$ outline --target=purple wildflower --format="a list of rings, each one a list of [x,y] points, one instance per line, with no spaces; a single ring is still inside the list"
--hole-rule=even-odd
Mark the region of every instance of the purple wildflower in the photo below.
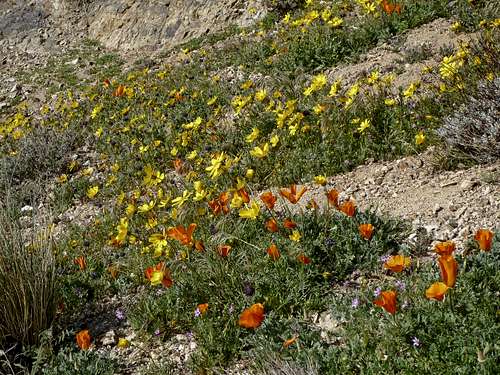
[[[159,336],[161,333],[160,329],[158,328],[154,331],[154,335],[157,336]]]
[[[385,255],[381,257],[380,258],[380,262],[383,263],[387,262],[390,258],[390,255]]]
[[[412,343],[413,347],[415,347],[416,348],[421,346],[421,342],[420,341],[417,337],[413,337],[412,339]]]
[[[375,293],[373,293],[375,297],[378,297],[381,293],[382,289],[379,287],[377,287],[374,292]]]
[[[195,308],[197,309],[195,310],[194,315],[195,317],[199,317],[201,314],[201,310],[200,312],[199,308]]]
[[[115,315],[116,319],[121,321],[121,320],[125,319],[125,315],[123,311],[124,310],[118,309],[117,309],[115,313]]]
[[[406,285],[404,281],[397,280],[395,283],[396,289],[397,287],[400,291],[404,291],[406,287]]]
[[[358,298],[354,298],[351,305],[352,308],[357,308],[359,306],[360,302]]]

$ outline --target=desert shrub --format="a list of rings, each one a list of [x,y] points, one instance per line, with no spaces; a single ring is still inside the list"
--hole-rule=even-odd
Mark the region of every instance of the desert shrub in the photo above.
[[[15,155],[6,156],[0,160],[0,169],[5,170],[12,182],[17,185],[26,180],[35,180],[45,178],[60,171],[62,169],[68,158],[80,143],[80,134],[72,129],[58,130],[51,127],[44,127],[40,126],[35,128],[29,135],[19,141]]]
[[[0,342],[14,341],[26,345],[38,344],[39,334],[50,326],[54,318],[56,307],[56,292],[57,288],[55,271],[56,265],[53,249],[53,244],[48,230],[37,230],[33,227],[29,235],[23,235],[20,223],[12,219],[5,208],[0,206],[0,291]]]
[[[441,136],[447,147],[447,151],[450,155],[460,159],[470,159],[480,163],[491,162],[497,160],[500,156],[500,122],[497,120],[500,112],[500,103],[498,100],[500,93],[500,79],[497,78],[491,82],[482,80],[478,85],[477,93],[471,96],[467,102],[451,115],[445,118],[443,126],[437,130],[437,134]]]

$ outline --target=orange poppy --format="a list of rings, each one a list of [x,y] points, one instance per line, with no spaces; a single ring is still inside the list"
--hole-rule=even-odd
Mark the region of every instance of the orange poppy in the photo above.
[[[103,86],[106,88],[107,88],[109,87],[111,83],[109,79],[105,79],[103,82]]]
[[[272,194],[274,193],[270,192],[266,192],[260,195],[260,199],[265,203],[266,207],[267,207],[272,210],[274,207],[277,200],[277,197]]]
[[[288,218],[286,218],[283,223],[283,226],[288,229],[293,229],[297,227],[297,224],[290,219]]]
[[[218,253],[223,257],[227,257],[229,254],[232,248],[231,246],[227,245],[222,245],[218,247]]]
[[[272,260],[276,260],[280,257],[280,253],[276,245],[274,244],[273,244],[267,249],[267,253]]]
[[[202,303],[204,304],[199,304],[198,303],[197,308],[201,314],[202,315],[203,315],[207,312],[208,308],[208,303]]]
[[[161,270],[164,265],[164,264],[162,261],[155,266],[150,266],[146,268],[145,272],[145,276],[147,280],[150,280],[152,275],[155,270]]]
[[[146,279],[150,280],[152,275],[154,271],[157,271],[162,270],[165,265],[164,266],[164,262],[160,262],[155,266],[151,266],[147,267],[145,271],[145,275]]]
[[[176,100],[176,101],[180,102],[179,101],[183,100],[184,97],[183,96],[181,92],[176,92],[174,96]]]
[[[440,242],[435,245],[435,252],[440,255],[442,256],[447,255],[451,255],[455,249],[455,243],[452,241],[447,241],[445,242]]]
[[[256,303],[242,312],[239,318],[239,326],[245,328],[250,329],[254,329],[260,326],[264,319],[264,306],[260,303]]]
[[[86,262],[86,260],[84,256],[80,256],[76,258],[75,258],[73,262],[74,264],[79,266],[80,270],[85,270],[87,265]]]
[[[297,256],[297,260],[302,263],[306,265],[311,263],[311,259],[303,254],[299,254],[301,255]]]
[[[161,283],[165,288],[169,288],[173,285],[173,281],[171,277],[170,270],[165,268],[163,271],[163,277],[161,281]]]
[[[338,199],[339,197],[339,192],[335,189],[331,189],[331,190],[327,192],[327,196],[328,202],[331,206],[332,205],[337,208],[339,207]]]
[[[222,212],[226,214],[230,211],[229,206],[229,192],[224,192],[220,194],[218,199],[215,199],[208,202],[209,207],[211,208],[214,215],[218,215],[221,211]]]
[[[301,187],[303,188],[297,193],[296,185],[292,183],[289,190],[285,189],[280,189],[280,195],[287,199],[290,203],[295,204],[300,200],[302,196],[307,190],[305,187]]]
[[[170,237],[177,240],[183,244],[184,245],[188,246],[193,244],[193,240],[192,235],[197,226],[197,225],[193,223],[189,225],[187,229],[183,226],[179,225],[176,227],[168,229],[167,233],[169,237]]]
[[[161,272],[160,277],[161,275],[161,283],[164,287],[168,288],[172,286],[173,285],[173,281],[171,277],[170,271],[167,269],[164,262],[160,262],[155,267],[151,266],[146,268],[145,273],[145,277],[150,281],[151,281],[156,271],[157,272]]]
[[[88,350],[90,347],[91,341],[91,337],[89,333],[89,330],[81,330],[76,334],[76,338],[77,344],[82,350]]]
[[[382,4],[381,4],[384,11],[389,15],[390,15],[395,12],[395,13],[400,14],[401,12],[401,6],[400,4],[392,3],[387,2],[389,1],[383,0],[382,0]]]
[[[394,291],[382,291],[379,296],[374,302],[374,304],[383,308],[389,313],[394,315],[396,311],[396,292]]]
[[[242,188],[238,190],[237,193],[241,198],[244,203],[248,203],[250,202],[250,198],[248,192],[243,188]]]
[[[273,218],[272,218],[268,220],[265,225],[268,231],[273,232],[277,232],[278,230],[278,226],[277,221]]]
[[[374,228],[372,224],[363,224],[359,225],[359,230],[360,234],[363,238],[367,240],[371,239],[373,232]]]
[[[286,348],[287,348],[296,342],[298,338],[299,337],[295,336],[291,338],[284,341],[283,343],[283,347]]]
[[[199,252],[203,252],[205,249],[205,247],[202,241],[200,240],[196,240],[194,244],[195,249]]]
[[[114,265],[110,265],[107,269],[113,279],[116,279],[118,275],[118,267]]]
[[[116,97],[120,97],[124,95],[125,91],[125,86],[121,85],[120,85],[114,90],[115,91],[111,94]]]
[[[452,255],[447,255],[439,257],[438,261],[440,269],[442,281],[449,287],[453,287],[455,284],[458,271],[458,264]]]
[[[214,215],[218,215],[222,210],[222,207],[217,199],[213,199],[208,202],[208,204]]]
[[[440,301],[442,301],[445,295],[449,288],[445,283],[441,282],[435,282],[427,289],[425,294],[428,299],[434,299]]]
[[[355,214],[356,206],[354,202],[355,201],[350,200],[348,201],[343,203],[339,208],[339,210],[345,214],[350,217],[353,217]]]
[[[183,166],[184,164],[182,160],[178,158],[176,159],[175,159],[173,163],[175,171],[180,174],[181,174],[183,170]]]
[[[476,233],[474,237],[474,238],[478,243],[480,249],[484,251],[490,251],[492,246],[492,241],[495,233],[487,229],[479,229]]]
[[[394,255],[389,258],[384,264],[384,268],[388,269],[394,272],[401,272],[410,265],[411,259],[410,257],[406,257],[402,255]]]

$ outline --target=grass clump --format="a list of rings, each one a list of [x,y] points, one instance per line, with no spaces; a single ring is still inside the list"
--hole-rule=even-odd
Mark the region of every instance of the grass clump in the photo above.
[[[33,345],[38,343],[40,333],[50,327],[55,315],[57,300],[57,292],[56,265],[54,253],[54,246],[48,230],[37,231],[35,227],[29,236],[25,237],[19,223],[12,220],[2,206],[0,221],[0,288],[2,292],[0,296],[0,338],[2,343],[15,341],[24,345]]]

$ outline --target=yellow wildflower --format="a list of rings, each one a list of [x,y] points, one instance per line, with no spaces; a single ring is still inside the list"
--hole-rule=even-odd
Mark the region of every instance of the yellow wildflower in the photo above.
[[[91,186],[93,187],[89,187],[86,194],[89,199],[93,199],[97,194],[99,190],[99,187],[97,186]]]
[[[247,143],[251,143],[255,141],[256,140],[260,133],[259,129],[256,127],[254,127],[249,135],[247,135],[245,139]]]
[[[251,155],[258,158],[263,158],[267,156],[269,152],[269,143],[265,143],[262,147],[258,146],[254,147],[250,152]]]
[[[176,207],[177,206],[181,206],[188,200],[192,193],[187,190],[184,190],[183,194],[182,195],[177,197],[172,200],[172,206]]]
[[[328,25],[334,28],[336,28],[342,26],[343,22],[343,19],[339,17],[334,17],[328,21]]]
[[[420,131],[415,137],[415,141],[416,145],[420,145],[424,143],[426,138],[423,132],[424,131]]]
[[[250,202],[250,207],[248,207],[239,211],[239,216],[243,218],[253,219],[257,218],[260,212],[260,207],[258,203],[254,200],[255,201]]]
[[[371,124],[369,119],[366,119],[360,123],[360,125],[357,130],[361,133],[363,133],[366,129],[370,127]]]
[[[327,181],[326,177],[322,175],[319,175],[314,177],[314,182],[322,186],[326,185]]]
[[[297,230],[293,230],[292,234],[289,237],[292,241],[299,242],[302,236],[301,235],[299,231]]]
[[[255,99],[260,102],[262,102],[267,96],[267,91],[264,89],[260,89],[262,90],[257,91],[255,95]]]

